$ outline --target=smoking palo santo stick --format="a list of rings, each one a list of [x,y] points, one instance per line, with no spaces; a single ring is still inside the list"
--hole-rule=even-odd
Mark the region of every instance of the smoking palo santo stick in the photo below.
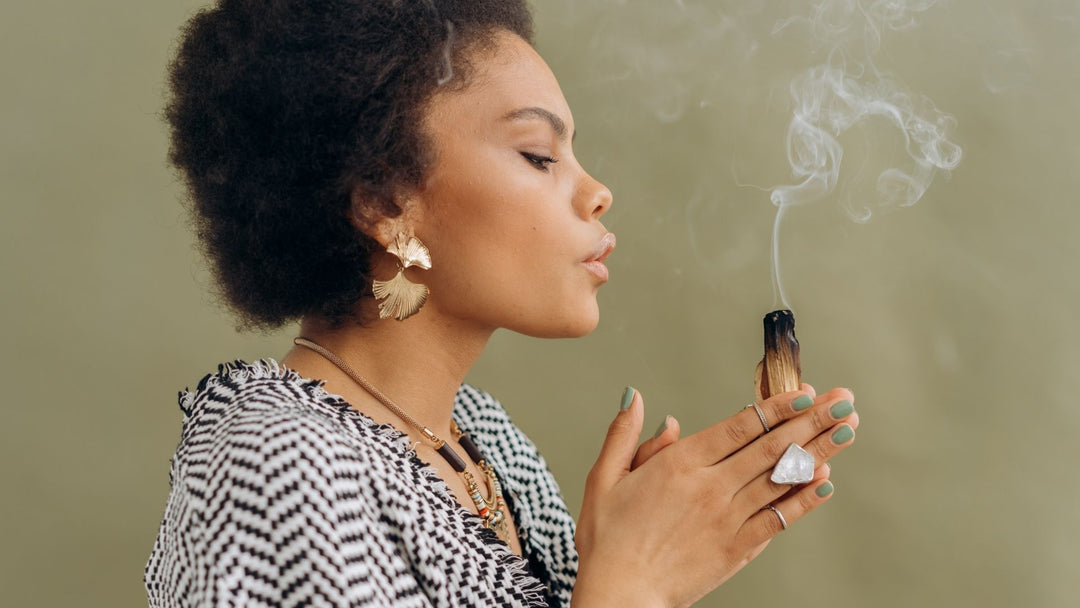
[[[755,387],[756,397],[759,402],[777,394],[801,389],[800,345],[795,335],[795,319],[791,310],[777,310],[766,314],[763,321],[764,333],[764,357],[758,365],[755,374]]]

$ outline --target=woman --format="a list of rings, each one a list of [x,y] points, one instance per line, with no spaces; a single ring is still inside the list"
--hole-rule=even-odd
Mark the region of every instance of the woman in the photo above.
[[[190,20],[170,72],[171,157],[190,189],[197,232],[224,299],[248,328],[273,328],[300,319],[300,332],[284,359],[225,363],[180,397],[185,427],[170,472],[172,493],[144,576],[151,605],[492,606],[680,606],[695,602],[754,558],[775,534],[824,502],[833,491],[824,462],[851,443],[858,420],[844,388],[816,397],[812,389],[779,395],[685,439],[674,420],[638,447],[645,410],[641,395],[627,388],[588,482],[577,528],[541,455],[492,397],[462,382],[497,327],[543,338],[587,335],[598,323],[597,291],[609,278],[603,262],[616,242],[600,221],[613,202],[610,190],[589,176],[573,155],[574,121],[556,79],[531,45],[531,17],[519,0],[404,1],[400,0],[224,0]],[[792,442],[805,447],[818,463],[811,478],[789,486],[769,479],[774,466]]]

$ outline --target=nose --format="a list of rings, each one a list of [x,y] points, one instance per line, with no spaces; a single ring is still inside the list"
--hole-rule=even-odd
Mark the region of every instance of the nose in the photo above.
[[[596,180],[586,173],[578,194],[578,210],[583,219],[598,219],[609,209],[613,202],[613,196],[610,190],[603,184]]]

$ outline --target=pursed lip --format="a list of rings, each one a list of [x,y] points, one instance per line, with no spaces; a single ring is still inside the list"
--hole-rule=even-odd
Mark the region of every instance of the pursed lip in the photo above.
[[[607,259],[616,247],[616,239],[615,234],[611,232],[606,232],[600,240],[590,256],[582,261],[586,263],[593,262],[602,262]]]

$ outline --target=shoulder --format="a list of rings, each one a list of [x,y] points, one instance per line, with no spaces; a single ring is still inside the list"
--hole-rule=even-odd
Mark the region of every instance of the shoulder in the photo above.
[[[497,417],[506,417],[506,412],[500,402],[494,398],[491,394],[468,383],[463,383],[459,388],[455,398],[455,413],[459,410],[475,415],[484,414]]]
[[[183,444],[222,443],[264,451],[273,450],[276,443],[313,443],[323,447],[347,440],[350,436],[342,407],[337,407],[321,387],[321,382],[307,380],[271,359],[264,359],[250,364],[241,360],[219,364],[217,373],[204,375],[195,391],[181,391],[178,400],[184,415]]]
[[[465,382],[459,389],[455,401],[454,416],[464,430],[474,435],[480,435],[487,442],[496,444],[499,449],[515,454],[539,458],[539,454],[535,445],[522,430],[515,424],[502,404],[489,393]]]
[[[463,384],[458,393],[454,415],[463,431],[469,433],[477,445],[499,472],[506,475],[511,486],[519,485],[523,488],[532,486],[531,490],[543,489],[558,496],[559,490],[546,461],[533,441],[522,429],[515,424],[502,404],[488,393],[468,384]]]
[[[170,471],[171,490],[159,534],[144,574],[152,605],[178,605],[176,597],[191,598],[191,605],[275,605],[303,603],[317,596],[333,605],[390,604],[384,591],[394,588],[395,580],[410,576],[404,532],[420,508],[403,479],[401,459],[393,456],[394,442],[369,440],[382,432],[348,416],[348,405],[321,390],[321,382],[307,380],[269,360],[254,363],[226,363],[200,381],[197,390],[180,392],[180,404],[184,412],[184,431]],[[313,576],[324,583],[317,589],[268,586],[267,582]]]
[[[308,522],[322,521],[336,534],[352,535],[355,526],[389,528],[404,526],[426,508],[417,497],[424,494],[419,484],[436,482],[428,478],[418,479],[412,463],[405,455],[409,438],[364,418],[339,397],[322,391],[322,381],[308,380],[268,359],[252,364],[241,362],[225,364],[200,382],[197,391],[181,397],[185,411],[184,432],[171,469],[172,495],[185,502],[210,530],[226,529],[232,520],[254,517],[249,526],[291,518],[288,511],[302,505]]]
[[[333,484],[345,481],[352,485],[370,488],[381,485],[378,480],[401,475],[400,465],[390,441],[370,441],[385,431],[364,424],[346,403],[322,390],[322,382],[307,379],[267,358],[251,364],[241,361],[220,364],[217,373],[204,376],[195,391],[181,391],[179,401],[184,414],[182,437],[174,458],[174,482],[182,484],[191,495],[211,500],[227,489],[243,492],[246,487],[257,494],[282,492],[325,494],[329,497]],[[202,507],[214,508],[209,502]]]

